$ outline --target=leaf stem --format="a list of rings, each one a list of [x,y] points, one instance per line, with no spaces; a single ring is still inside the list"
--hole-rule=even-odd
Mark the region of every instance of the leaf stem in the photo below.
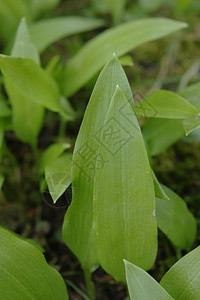
[[[86,285],[87,291],[91,299],[94,300],[95,298],[95,288],[91,278],[91,272],[87,269],[82,270],[84,271],[84,276]]]

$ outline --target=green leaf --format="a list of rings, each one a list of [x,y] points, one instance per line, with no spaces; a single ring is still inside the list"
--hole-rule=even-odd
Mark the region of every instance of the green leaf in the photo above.
[[[190,250],[195,240],[196,236],[197,227],[195,219],[191,213],[188,209],[185,203],[178,195],[168,188],[164,186],[162,186],[165,192],[171,200],[167,201],[162,199],[156,199],[156,210],[157,220],[158,226],[163,232],[172,242],[174,244],[181,249]]]
[[[186,135],[188,135],[195,130],[198,130],[196,129],[200,128],[200,117],[195,117],[197,118],[190,118],[186,119],[183,121],[183,125],[185,132]]]
[[[200,128],[198,129],[197,129],[193,131],[187,136],[183,137],[183,140],[189,143],[198,142],[200,142]]]
[[[89,42],[72,58],[68,62],[65,69],[62,81],[62,85],[63,93],[67,96],[72,95],[97,73],[109,59],[113,52],[115,52],[117,56],[123,55],[144,43],[162,37],[186,27],[185,23],[159,18],[147,18],[149,19],[136,20],[118,26],[105,31]]]
[[[104,25],[103,20],[97,19],[92,19],[75,16],[68,16],[66,17],[57,17],[55,18],[42,20],[32,24],[30,28],[31,37],[33,42],[36,46],[39,52],[43,51],[50,45],[56,41],[62,38],[70,35],[87,31],[95,29]]]
[[[126,273],[126,279],[130,296],[131,300],[148,300],[146,299],[153,300],[171,300],[173,299],[161,285],[152,277],[146,272],[142,269],[131,263],[125,260],[124,261]]]
[[[62,155],[53,161],[48,165],[45,168],[45,177],[48,187],[49,191],[54,203],[56,203],[56,202],[59,198],[65,191],[72,182],[71,173],[71,168],[72,154],[68,153]]]
[[[183,98],[176,94],[170,91],[166,90],[156,90],[135,106],[134,110],[137,115],[137,116],[144,117],[164,118],[177,119],[183,119],[191,117],[199,116],[199,113],[197,109],[187,101]]]
[[[22,17],[25,17],[29,19],[29,12],[28,7],[26,1],[20,0],[14,0],[16,1],[10,0],[0,0],[0,35],[4,42],[8,42],[13,36],[15,33],[18,23]]]
[[[3,96],[0,96],[0,118],[5,117],[9,117],[11,115],[11,111],[9,107],[6,102],[6,100],[1,97]]]
[[[148,145],[148,148],[151,155],[156,155],[164,151],[170,146],[184,135],[184,130],[182,122],[182,120],[166,119],[149,119],[145,125],[143,129],[143,135]]]
[[[24,87],[20,89],[16,85],[7,74],[10,70],[5,73],[6,81],[6,85],[9,96],[11,101],[13,112],[12,118],[15,132],[22,141],[30,143],[34,148],[37,142],[37,138],[42,126],[44,114],[44,109],[42,105],[34,102],[30,99],[30,95],[24,94],[22,90]],[[29,58],[39,64],[39,56],[35,47],[31,42],[28,30],[26,23],[25,18],[22,18],[17,30],[14,44],[11,55],[14,57]],[[16,74],[11,75],[16,77],[17,72]],[[24,77],[26,74],[23,74]]]
[[[29,59],[25,59],[5,56],[0,54],[0,67],[4,76],[6,80],[7,86],[9,90],[9,95],[12,99],[16,92],[22,97],[39,104],[53,111],[60,111],[60,100],[59,91],[57,86],[55,82],[44,70],[33,61]]]
[[[113,95],[117,84],[119,83],[127,99],[132,99],[132,92],[125,74],[116,57],[114,56],[104,68],[100,74],[95,86],[86,110],[76,142],[73,155],[72,176],[72,186],[73,200],[65,216],[63,227],[63,239],[68,246],[78,258],[81,263],[83,268],[92,271],[96,268],[99,262],[94,241],[93,222],[93,194],[94,172],[94,166],[99,145],[99,141],[95,138],[95,134],[100,130],[104,123],[106,113],[107,113],[111,99]]]
[[[43,152],[42,156],[38,162],[39,168],[41,173],[43,173],[45,169],[45,167],[49,165],[59,157],[65,150],[70,148],[71,146],[70,144],[66,143],[55,143],[57,144],[52,144]]]
[[[185,98],[200,112],[200,83],[196,83],[196,84],[191,85],[184,90],[179,93],[181,95]],[[200,127],[200,121],[199,117],[195,117],[197,118],[191,118],[184,120],[183,124],[186,135],[190,134],[192,132]]]
[[[39,64],[40,62],[39,55],[35,46],[31,42],[31,41],[25,17],[24,19],[23,17],[18,27],[13,48],[12,49],[11,56],[15,57],[28,58],[32,59],[34,61]]]
[[[152,172],[153,179],[155,194],[156,198],[158,198],[166,200],[170,200],[169,196],[167,195],[162,186],[159,182],[154,172],[153,173],[153,169]]]
[[[17,238],[11,233],[1,227],[0,230],[0,282],[1,298],[5,300],[15,299],[26,300],[35,300],[33,299],[42,300],[46,299],[53,300],[67,300],[68,298],[66,288],[64,281],[58,272],[47,264],[42,253],[29,243]]]
[[[157,250],[157,233],[155,213],[155,196],[152,176],[147,154],[138,122],[136,117],[128,101],[123,94],[121,90],[117,87],[112,99],[104,122],[103,127],[97,135],[99,142],[98,156],[103,158],[106,162],[102,169],[98,170],[98,161],[96,167],[93,196],[94,228],[97,252],[100,263],[107,273],[111,274],[114,278],[121,281],[125,281],[123,258],[127,259],[132,262],[145,269],[150,269],[155,261]]]
[[[199,112],[200,112],[200,82],[189,86],[185,89],[180,92],[179,94],[183,97],[187,99],[192,105],[196,107]]]
[[[165,274],[160,283],[174,299],[185,300],[199,300],[200,274],[200,247],[197,247],[192,251],[179,260],[178,262],[171,267],[169,271]]]

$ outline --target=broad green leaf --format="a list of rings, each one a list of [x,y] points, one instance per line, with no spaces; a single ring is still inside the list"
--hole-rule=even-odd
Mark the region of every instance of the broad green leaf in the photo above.
[[[134,109],[135,113],[139,116],[146,117],[162,118],[179,119],[184,119],[186,118],[199,116],[199,113],[197,109],[187,101],[183,98],[176,94],[170,91],[166,90],[157,90],[152,93],[143,100],[137,104],[136,105]]]
[[[61,116],[62,116],[65,121],[66,122],[75,120],[77,116],[77,113],[73,108],[71,104],[67,98],[63,97],[61,97],[60,100],[60,112],[59,112]]]
[[[169,271],[165,274],[160,283],[174,299],[183,300],[198,300],[200,293],[200,247],[198,247],[186,255],[171,267]]]
[[[43,173],[46,167],[47,166],[49,165],[59,157],[65,150],[70,148],[71,145],[67,143],[55,143],[57,144],[52,144],[43,152],[42,156],[38,162],[39,168],[41,173]]]
[[[101,27],[105,23],[99,19],[89,19],[81,17],[75,16],[68,16],[66,17],[60,17],[49,19],[42,20],[32,24],[30,28],[31,37],[33,42],[36,46],[39,52],[44,51],[49,45],[62,38],[66,36],[91,30]]]
[[[196,108],[200,113],[200,83],[197,83],[189,86],[185,89],[178,93],[180,94],[180,95],[189,101],[192,105],[196,107]]]
[[[155,193],[156,198],[158,198],[166,200],[170,200],[169,196],[167,195],[162,186],[159,182],[154,172],[152,171],[154,170],[151,170],[153,178],[154,187]]]
[[[13,48],[12,49],[11,56],[15,57],[28,58],[32,59],[34,61],[39,64],[40,61],[38,53],[34,45],[32,44],[27,26],[25,18],[22,18],[22,19],[18,27]]]
[[[98,150],[98,157],[102,157],[106,163],[100,170],[98,160],[96,163],[96,168],[94,184],[93,197],[94,225],[95,239],[98,257],[101,265],[105,271],[113,276],[116,280],[125,281],[125,277],[123,259],[124,258],[146,270],[151,268],[155,260],[157,252],[157,230],[155,212],[155,196],[151,169],[139,125],[136,117],[128,101],[118,86],[115,93],[112,98],[103,126],[96,135],[99,141]]]
[[[156,155],[164,151],[165,150],[184,135],[184,130],[182,122],[182,120],[166,119],[149,119],[145,125],[143,129],[143,135],[148,145],[148,147],[149,151],[152,156]]]
[[[5,100],[6,99],[3,99],[0,95],[0,118],[5,117],[7,117],[11,115],[11,111]]]
[[[63,93],[67,96],[72,95],[97,73],[109,59],[113,52],[115,52],[117,56],[123,55],[144,43],[167,35],[173,32],[183,29],[187,25],[184,23],[172,20],[159,18],[147,18],[149,19],[135,20],[107,30],[100,34],[92,40],[87,43],[75,56],[70,59],[66,65],[62,81],[62,85]]]
[[[12,38],[15,33],[18,23],[22,17],[27,17],[29,20],[29,12],[28,7],[26,2],[22,0],[0,0],[0,35],[2,39],[6,42],[10,39]]]
[[[158,226],[163,232],[172,242],[174,244],[181,249],[190,250],[195,240],[197,227],[195,219],[191,213],[188,209],[185,203],[178,195],[168,188],[164,186],[162,186],[165,192],[171,200],[167,201],[162,199],[156,199],[156,213]]]
[[[152,277],[146,272],[142,269],[135,265],[125,260],[124,260],[126,275],[126,279],[131,300],[171,300],[173,299],[161,285]]]
[[[8,300],[14,299],[27,300],[42,300],[46,299],[51,300],[67,300],[68,298],[65,284],[63,279],[57,271],[48,265],[42,253],[29,243],[16,237],[11,233],[1,227],[0,228],[0,281],[1,299]]]
[[[200,128],[198,129],[197,129],[193,131],[187,136],[183,137],[183,140],[189,143],[198,142],[200,142]]]
[[[78,258],[81,263],[83,268],[92,271],[96,268],[99,262],[94,241],[93,222],[93,195],[94,169],[99,143],[98,139],[96,137],[96,133],[102,128],[109,105],[117,84],[119,84],[127,99],[132,99],[132,92],[125,74],[116,57],[114,56],[106,65],[100,74],[95,86],[86,110],[76,142],[72,162],[72,186],[73,200],[65,216],[63,228],[63,239],[68,246]],[[99,164],[103,166],[104,162],[103,159]]]
[[[39,104],[53,111],[60,111],[60,100],[59,91],[57,86],[55,82],[44,70],[33,61],[29,59],[25,59],[5,56],[0,54],[0,67],[2,72],[5,77],[7,85],[9,95],[12,99],[16,92],[22,97]]]
[[[13,111],[12,117],[13,121],[14,129],[16,133],[23,142],[29,142],[34,148],[37,143],[37,138],[42,126],[44,114],[44,109],[42,105],[34,102],[30,99],[30,95],[25,94],[13,83],[12,83],[10,78],[5,75],[6,79],[6,85],[8,93],[10,97],[11,102]],[[26,58],[31,59],[37,63],[39,63],[39,56],[35,47],[31,42],[26,22],[24,17],[20,23],[18,27],[13,48],[12,51],[11,56],[15,57]]]
[[[190,133],[199,128],[200,128],[200,117],[195,117],[197,118],[192,118],[186,119],[183,121],[183,125],[185,132],[186,135],[190,134]]]
[[[33,17],[35,18],[41,15],[42,14],[52,10],[58,5],[61,0],[29,0],[30,6],[30,11]],[[28,0],[24,0],[26,1]]]
[[[119,1],[111,0],[103,0],[107,5],[111,14],[112,15],[114,24],[115,24],[119,23],[121,19],[124,12],[124,10],[127,0],[117,0]]]
[[[185,98],[200,112],[200,83],[196,83],[188,87],[184,90],[179,93],[181,95]],[[184,120],[183,124],[185,131],[186,135],[190,134],[192,132],[200,127],[200,121],[199,117],[195,117],[197,118],[191,118]]]
[[[45,251],[37,241],[33,239],[27,238],[25,238],[14,232],[9,231],[9,230],[4,227],[3,228],[5,231],[6,229],[8,233],[11,234],[17,238],[23,241],[25,241],[31,244],[32,245],[38,250],[43,253],[45,252]]]
[[[72,183],[71,172],[71,166],[72,154],[68,153],[62,155],[53,161],[48,165],[45,168],[45,177],[48,187],[49,191],[54,203],[58,200],[60,196],[64,193],[68,186]]]

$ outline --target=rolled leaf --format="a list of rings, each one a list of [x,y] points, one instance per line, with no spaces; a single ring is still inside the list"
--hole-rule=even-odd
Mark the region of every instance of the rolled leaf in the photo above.
[[[101,157],[97,158],[97,153],[99,145],[99,142],[95,135],[103,126],[108,109],[117,84],[120,84],[121,88],[127,99],[133,102],[132,92],[125,74],[116,57],[114,56],[104,68],[100,74],[95,86],[86,110],[76,142],[73,155],[72,164],[72,186],[73,200],[65,216],[63,228],[63,239],[68,246],[78,258],[82,265],[83,269],[93,270],[97,267],[99,260],[97,256],[97,252],[94,240],[93,213],[93,191],[95,164],[97,159],[99,160],[99,168],[103,167],[104,161]]]
[[[97,161],[95,176],[93,195],[94,225],[95,239],[98,257],[101,265],[107,273],[111,274],[116,280],[125,281],[123,258],[124,258],[146,270],[151,268],[155,260],[157,252],[157,233],[155,211],[155,197],[154,188],[150,165],[140,129],[137,119],[128,101],[118,86],[112,99],[104,121],[103,127],[99,129],[96,136],[99,141],[98,153],[98,157],[102,157],[106,163],[101,170]]]

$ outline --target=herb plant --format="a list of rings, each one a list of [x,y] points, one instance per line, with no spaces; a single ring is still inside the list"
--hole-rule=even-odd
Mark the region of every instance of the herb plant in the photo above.
[[[184,135],[187,142],[199,141],[200,115],[200,85],[197,83],[187,86],[184,77],[177,91],[173,91],[160,87],[137,101],[123,67],[132,64],[132,59],[129,53],[146,43],[182,30],[187,27],[186,23],[166,18],[149,17],[149,12],[156,10],[159,5],[156,0],[150,5],[145,1],[139,1],[139,6],[145,13],[146,18],[140,18],[120,23],[125,19],[126,1],[102,1],[103,7],[111,16],[111,28],[105,29],[106,20],[95,16],[94,11],[99,9],[97,3],[93,0],[93,10],[85,16],[59,16],[49,17],[60,1],[56,0],[48,1],[28,0],[6,1],[0,0],[0,36],[2,40],[2,54],[0,54],[1,85],[0,104],[0,198],[7,183],[8,172],[4,164],[5,159],[15,162],[15,156],[10,152],[6,134],[11,133],[19,143],[29,145],[34,164],[32,173],[37,177],[38,193],[48,192],[53,200],[51,206],[55,207],[62,195],[71,189],[72,199],[65,199],[64,208],[67,208],[63,222],[62,239],[79,261],[83,270],[88,294],[91,299],[95,299],[95,291],[91,275],[99,266],[117,281],[127,284],[131,299],[199,299],[199,247],[191,251],[197,235],[197,224],[195,218],[184,201],[175,191],[161,183],[154,169],[153,157],[164,151]],[[0,229],[0,300],[21,299],[69,299],[65,283],[59,272],[46,263],[41,245],[31,239],[26,239],[8,230],[2,225]],[[190,252],[178,260],[163,277],[160,284],[146,272],[154,266],[158,250],[158,230],[164,234],[178,250]],[[51,45],[65,37],[95,30],[102,31],[72,52],[65,63],[58,55],[44,57]],[[74,145],[65,136],[70,122],[76,122],[80,117],[80,112],[73,104],[73,99],[89,91],[91,95]],[[40,135],[45,129],[45,121],[59,118],[59,135],[41,149]],[[175,1],[174,15],[186,10],[191,1]],[[89,299],[84,293],[80,292],[84,299]],[[91,87],[96,79],[92,94]]]

